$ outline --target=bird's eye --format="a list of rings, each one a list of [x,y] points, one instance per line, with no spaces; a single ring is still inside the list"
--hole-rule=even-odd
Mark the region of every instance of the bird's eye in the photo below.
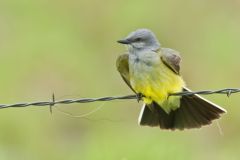
[[[137,42],[141,41],[141,38],[136,38],[135,41]]]

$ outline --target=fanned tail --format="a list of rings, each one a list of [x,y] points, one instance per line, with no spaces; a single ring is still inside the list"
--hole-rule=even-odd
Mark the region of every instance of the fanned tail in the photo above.
[[[180,106],[179,108],[175,110],[170,112],[169,114],[164,111],[156,102],[154,102],[148,105],[144,105],[142,109],[141,113],[139,117],[139,124],[141,125],[156,126],[160,126],[160,128],[165,129],[169,129],[173,130],[178,129],[182,130],[186,128],[188,129],[193,128],[199,128],[202,126],[210,124],[214,120],[220,118],[220,115],[226,112],[226,110],[215,104],[203,98],[198,95],[192,95],[188,96],[183,96],[181,97]],[[187,90],[189,89],[185,89],[183,90]]]

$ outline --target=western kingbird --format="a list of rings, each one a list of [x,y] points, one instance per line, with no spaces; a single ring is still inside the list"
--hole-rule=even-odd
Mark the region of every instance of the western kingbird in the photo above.
[[[184,91],[189,91],[185,86],[185,84],[180,74],[180,64],[181,58],[178,52],[169,48],[162,48],[159,43],[153,32],[147,29],[139,29],[133,32],[132,32],[125,38],[117,42],[128,45],[128,54],[124,54],[119,56],[116,63],[118,71],[119,71],[123,79],[132,90],[138,95],[142,95],[144,103],[138,120],[140,125],[159,126],[163,129],[169,129],[173,130],[178,129],[182,130],[186,128],[199,128],[204,125],[210,124],[215,119],[219,118],[221,114],[226,112],[226,110],[215,104],[197,95],[183,96],[168,96],[173,93]]]

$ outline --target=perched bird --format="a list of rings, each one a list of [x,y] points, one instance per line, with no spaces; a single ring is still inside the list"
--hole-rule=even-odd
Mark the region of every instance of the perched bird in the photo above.
[[[210,124],[215,119],[219,118],[221,114],[226,112],[226,110],[215,104],[197,95],[183,96],[169,96],[170,94],[183,91],[190,91],[185,87],[185,83],[180,74],[180,64],[181,58],[178,52],[169,48],[162,48],[153,32],[147,29],[139,29],[133,32],[123,39],[116,42],[127,45],[128,49],[128,53],[119,56],[116,63],[117,68],[126,84],[141,98],[143,99],[144,103],[139,118],[139,125],[158,126],[162,129],[168,129],[173,130],[178,129],[180,130],[194,128],[200,128],[201,126]]]

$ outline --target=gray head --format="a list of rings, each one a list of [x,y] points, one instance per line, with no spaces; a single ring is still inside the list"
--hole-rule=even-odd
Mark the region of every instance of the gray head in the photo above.
[[[121,40],[117,41],[118,43],[130,45],[128,46],[132,48],[132,49],[141,50],[149,49],[152,50],[158,50],[160,47],[160,45],[156,37],[153,32],[148,29],[139,29],[135,31],[130,33],[127,37]]]

